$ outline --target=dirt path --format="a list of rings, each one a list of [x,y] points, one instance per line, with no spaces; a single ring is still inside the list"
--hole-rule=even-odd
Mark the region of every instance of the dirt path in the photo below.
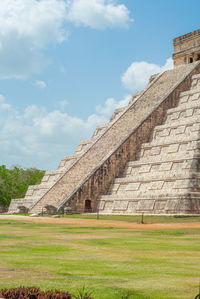
[[[131,229],[142,230],[151,230],[170,229],[193,228],[200,228],[200,222],[188,223],[166,223],[142,224],[118,221],[106,220],[87,219],[67,218],[62,218],[40,217],[31,217],[27,216],[9,215],[0,215],[0,219],[25,221],[36,223],[45,223],[66,224],[67,226],[90,227],[111,227]]]

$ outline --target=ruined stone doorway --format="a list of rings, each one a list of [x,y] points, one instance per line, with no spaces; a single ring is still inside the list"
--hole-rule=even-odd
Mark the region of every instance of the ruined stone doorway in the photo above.
[[[87,213],[88,213],[92,212],[91,201],[92,200],[85,200],[85,207],[84,211]]]

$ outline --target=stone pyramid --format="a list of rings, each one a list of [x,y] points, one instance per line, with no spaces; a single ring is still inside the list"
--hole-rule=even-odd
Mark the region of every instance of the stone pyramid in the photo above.
[[[151,78],[151,82],[145,90],[133,96],[128,106],[115,112],[108,124],[98,127],[90,140],[81,142],[73,156],[63,158],[57,170],[46,173],[40,185],[30,186],[24,199],[13,199],[9,208],[10,213],[23,208],[35,213],[45,212],[52,213],[58,212],[62,213],[70,209],[73,212],[99,212],[103,214],[196,214],[200,213],[199,137],[200,127],[200,63],[196,52],[193,60],[186,58],[192,55],[188,47],[185,51],[185,44],[188,39],[187,35],[174,40],[175,53],[174,58],[176,67]],[[192,34],[196,46],[196,38],[199,43],[198,51],[200,52],[200,29]]]
[[[163,124],[154,127],[148,143],[143,143],[140,150],[137,154],[135,160],[127,163],[122,175],[115,179],[107,195],[104,195],[99,198],[99,212],[109,214],[135,214],[139,213],[156,214],[196,214],[200,213],[200,157],[199,153],[200,147],[199,139],[200,127],[200,74],[192,75],[192,85],[188,90],[180,93],[177,106],[173,108],[166,110]]]

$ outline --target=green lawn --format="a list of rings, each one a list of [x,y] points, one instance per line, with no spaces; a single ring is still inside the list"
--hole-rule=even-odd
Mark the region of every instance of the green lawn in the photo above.
[[[151,216],[143,215],[143,219],[145,223],[179,223],[196,222],[200,222],[200,216],[191,216],[187,217],[183,216],[178,216],[174,217],[174,216],[169,217],[163,216]],[[135,216],[127,215],[98,215],[99,219],[102,220],[122,221],[129,222],[140,223],[142,218],[142,215]],[[61,215],[61,217],[70,218],[89,219],[97,219],[97,215],[95,214],[75,214],[71,215]],[[45,216],[49,217],[49,214]]]
[[[132,298],[145,299],[157,298],[158,299],[193,298],[197,295],[200,276],[200,229],[191,229],[143,231],[139,231],[108,227],[103,228],[79,227],[70,227],[62,224],[40,224],[18,221],[0,220],[0,288],[23,285],[30,286],[38,286],[44,289],[56,289],[74,291],[84,285],[94,290],[96,299],[110,299],[119,298],[128,291],[132,291]]]
[[[87,219],[96,219],[105,220],[118,221],[127,222],[140,223],[142,218],[142,215],[133,216],[131,215],[98,215],[94,213],[92,214],[79,214],[65,215],[61,214],[60,217],[63,218]],[[145,223],[175,223],[200,222],[200,216],[187,216],[189,217],[181,216],[167,216],[169,217],[163,216],[151,216],[143,215],[143,219]],[[28,216],[31,214],[29,213],[21,213],[17,214],[13,214],[15,215]],[[50,217],[50,215],[43,215],[43,217]],[[41,214],[40,217],[42,216]]]

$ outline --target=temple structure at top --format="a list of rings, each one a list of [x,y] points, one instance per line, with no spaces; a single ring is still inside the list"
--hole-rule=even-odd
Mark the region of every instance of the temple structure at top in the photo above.
[[[196,61],[200,60],[200,29],[194,31],[184,35],[178,37],[173,40],[174,50],[173,58],[175,67],[180,65],[192,63]]]

